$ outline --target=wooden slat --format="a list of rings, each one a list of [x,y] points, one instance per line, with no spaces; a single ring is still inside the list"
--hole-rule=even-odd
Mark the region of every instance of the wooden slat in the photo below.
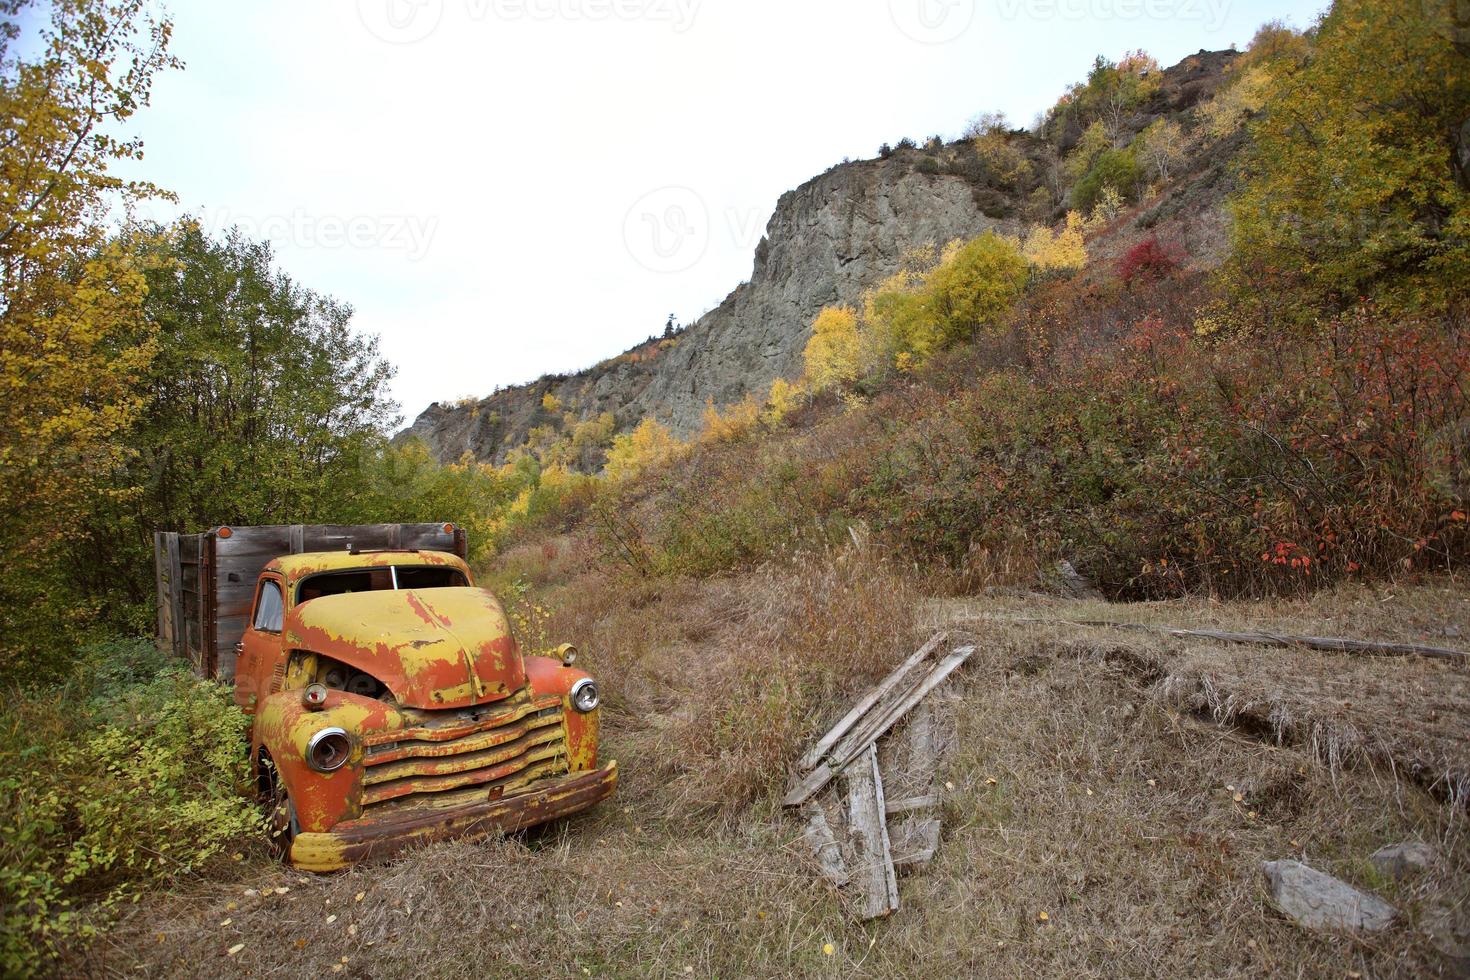
[[[865,754],[856,759],[844,774],[848,786],[849,828],[859,865],[854,869],[857,882],[863,891],[861,913],[864,919],[888,915],[899,907],[897,884],[884,812],[885,808],[882,782],[878,767],[876,747],[870,744]]]
[[[881,701],[873,705],[858,723],[842,738],[816,767],[790,791],[784,801],[787,806],[800,805],[817,793],[860,754],[893,726],[915,705],[930,693],[975,652],[975,646],[965,646],[956,649],[935,665],[918,685],[906,691],[893,691]]]
[[[187,626],[183,614],[183,592],[182,569],[180,559],[179,534],[169,533],[165,535],[166,541],[166,558],[170,571],[171,589],[170,593],[171,609],[171,639],[175,655],[185,659],[190,656],[187,644]]]
[[[886,813],[890,816],[900,815],[915,811],[937,808],[941,802],[941,797],[937,794],[927,794],[922,796],[890,801],[886,805]]]
[[[945,641],[948,633],[940,631],[872,689],[815,744],[798,760],[798,772],[803,774],[811,771],[822,761],[823,757],[879,699],[899,685],[914,669]]]
[[[823,875],[837,887],[842,887],[850,881],[850,876],[843,861],[840,848],[821,807],[815,804],[809,804],[805,811],[808,816],[808,825],[804,833],[804,838],[816,858]]]
[[[940,820],[932,818],[919,821],[904,829],[902,843],[893,845],[897,851],[893,857],[894,868],[909,868],[920,867],[932,860],[936,853],[940,842],[941,828]]]

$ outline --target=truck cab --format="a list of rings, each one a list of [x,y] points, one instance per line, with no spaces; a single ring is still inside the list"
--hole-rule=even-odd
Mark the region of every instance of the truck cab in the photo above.
[[[430,549],[348,550],[281,555],[266,561],[255,580],[232,665],[235,701],[250,718],[249,747],[260,790],[269,802],[272,839],[294,867],[327,872],[422,840],[520,829],[587,808],[611,794],[617,781],[616,763],[598,763],[599,696],[594,678],[574,665],[575,651],[566,645],[550,656],[523,656],[496,596],[475,586],[471,569],[458,554]]]

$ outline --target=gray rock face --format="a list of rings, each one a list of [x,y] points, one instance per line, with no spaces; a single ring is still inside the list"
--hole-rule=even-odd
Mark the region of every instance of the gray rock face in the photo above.
[[[1426,869],[1433,863],[1436,857],[1436,850],[1430,845],[1419,842],[1404,842],[1383,847],[1370,856],[1370,862],[1382,873],[1393,878],[1401,878],[1412,873]]]
[[[1344,882],[1296,861],[1284,860],[1264,863],[1262,867],[1268,880],[1272,899],[1283,912],[1307,928],[1352,931],[1376,931],[1387,927],[1394,920],[1396,913],[1392,907],[1376,897],[1356,889]]]
[[[554,421],[540,403],[547,392],[583,420],[611,411],[621,431],[652,415],[684,437],[699,429],[707,402],[725,406],[753,393],[762,396],[777,377],[796,378],[813,319],[825,304],[860,304],[863,292],[898,270],[904,253],[918,246],[974,237],[988,230],[1017,231],[1016,225],[987,217],[978,207],[972,185],[960,176],[914,170],[917,154],[909,150],[888,158],[841,165],[782,196],[756,251],[751,279],[671,342],[651,342],[576,375],[548,378],[498,393],[476,404],[432,405],[404,434],[422,439],[441,461],[457,461],[466,451],[483,461],[503,462],[509,450],[525,442],[531,428]]]
[[[969,140],[930,150],[900,147],[886,158],[841,164],[781,197],[755,254],[751,276],[714,309],[673,339],[650,341],[587,370],[506,389],[476,402],[431,405],[399,438],[420,438],[441,461],[454,462],[467,453],[484,462],[502,463],[515,448],[541,440],[538,427],[566,433],[566,415],[579,422],[612,413],[617,431],[627,431],[645,417],[655,417],[683,437],[699,430],[707,402],[723,407],[750,395],[762,398],[777,377],[796,378],[813,319],[825,304],[860,304],[864,292],[899,269],[904,253],[918,246],[974,237],[988,230],[1019,231],[1018,222],[992,216],[1027,214],[1046,168],[1041,142],[1018,133],[1013,144],[1032,157],[1032,175],[1015,184],[988,171]],[[1182,112],[1214,92],[1236,52],[1199,52],[1164,71],[1161,91],[1126,124],[1136,133],[1160,114]],[[595,451],[572,465],[595,470],[601,455]],[[553,411],[542,406],[546,394],[554,395]],[[1068,147],[1081,130],[1061,138]],[[1104,248],[1100,261],[1112,260]]]

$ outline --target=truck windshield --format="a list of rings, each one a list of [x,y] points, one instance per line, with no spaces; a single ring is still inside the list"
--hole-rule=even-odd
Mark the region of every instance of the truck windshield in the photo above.
[[[457,569],[431,566],[397,566],[380,568],[360,569],[315,575],[305,579],[297,586],[297,604],[328,595],[372,591],[383,591],[397,589],[424,589],[466,587],[468,583],[463,573]]]

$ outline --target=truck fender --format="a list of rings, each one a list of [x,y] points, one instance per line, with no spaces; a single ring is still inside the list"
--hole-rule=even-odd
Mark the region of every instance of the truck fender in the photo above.
[[[298,691],[270,694],[259,705],[254,727],[252,757],[258,761],[261,749],[267,751],[295,808],[303,832],[326,831],[340,821],[360,816],[360,781],[363,733],[392,727],[387,717],[393,709],[380,701],[340,691],[330,691],[326,705],[319,710],[305,708]],[[306,748],[313,735],[327,728],[342,728],[353,744],[347,762],[334,772],[321,773],[306,762]]]
[[[570,691],[579,680],[592,677],[587,672],[567,666],[552,658],[539,656],[526,656],[524,661],[527,677],[534,693],[538,695],[555,694],[563,699],[563,714],[566,726],[569,767],[572,772],[595,769],[597,765],[600,708],[585,714],[577,711],[570,704]]]

